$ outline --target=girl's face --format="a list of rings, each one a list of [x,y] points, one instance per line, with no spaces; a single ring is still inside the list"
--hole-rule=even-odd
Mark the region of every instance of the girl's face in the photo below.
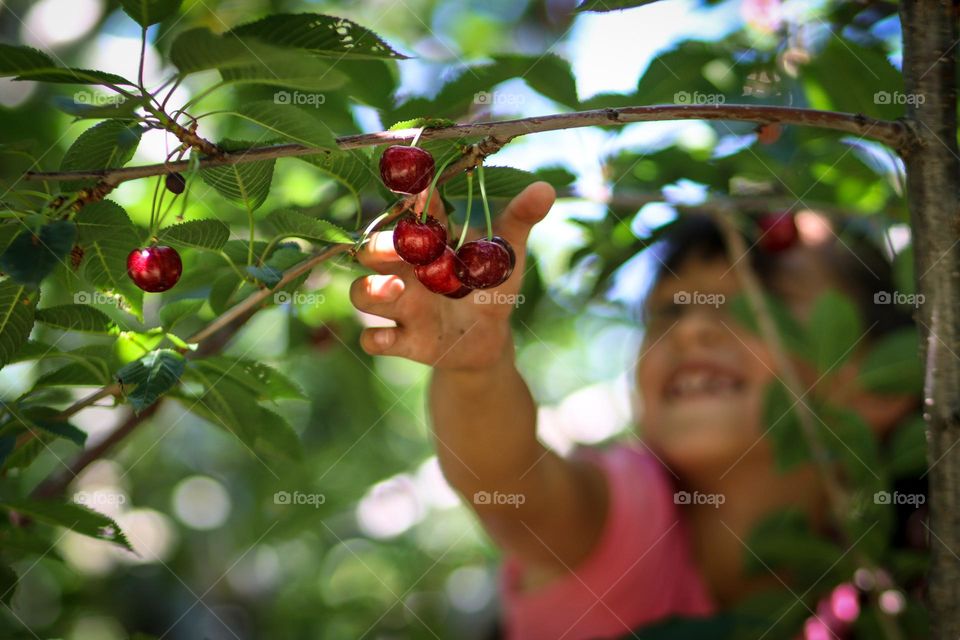
[[[729,304],[740,288],[734,271],[723,258],[704,259],[693,256],[682,263],[675,277],[669,273],[660,280],[647,300],[647,327],[637,368],[637,384],[642,406],[641,430],[644,441],[673,468],[680,472],[715,472],[722,474],[750,451],[761,453],[768,447],[762,428],[762,408],[765,389],[774,376],[774,363],[769,350],[757,336],[737,323],[729,313]]]

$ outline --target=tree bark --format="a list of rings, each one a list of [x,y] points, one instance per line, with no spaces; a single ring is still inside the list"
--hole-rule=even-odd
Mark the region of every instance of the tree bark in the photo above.
[[[906,93],[923,99],[907,100],[906,122],[914,129],[914,144],[902,151],[907,171],[907,193],[912,227],[918,292],[925,296],[919,310],[922,355],[925,364],[924,411],[928,436],[930,539],[932,553],[928,595],[932,638],[955,640],[960,636],[960,448],[960,342],[960,164],[957,146],[957,81],[956,74],[957,14],[952,0],[904,0],[899,7],[903,32],[903,71]]]

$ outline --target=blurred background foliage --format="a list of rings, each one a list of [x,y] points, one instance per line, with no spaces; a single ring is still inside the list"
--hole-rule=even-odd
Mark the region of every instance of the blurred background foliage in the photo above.
[[[305,399],[281,399],[275,409],[288,419],[303,443],[303,456],[292,462],[250,449],[172,400],[109,456],[87,469],[69,491],[117,520],[139,556],[72,532],[54,531],[47,546],[13,564],[21,579],[9,609],[0,612],[1,637],[61,637],[73,640],[120,640],[138,632],[164,638],[488,637],[496,623],[496,553],[441,478],[423,413],[427,368],[396,359],[371,359],[356,343],[365,322],[348,303],[347,287],[360,272],[344,259],[312,273],[304,288],[316,294],[259,312],[226,352],[269,363],[303,388]],[[575,13],[575,0],[375,0],[360,3],[295,0],[185,0],[179,15],[149,29],[145,83],[155,88],[173,71],[167,55],[178,33],[202,25],[218,32],[272,13],[306,11],[344,16],[374,31],[411,60],[349,60],[334,65],[344,82],[307,105],[338,135],[377,131],[406,119],[428,115],[466,122],[607,107],[706,100],[816,107],[892,118],[902,114],[898,20],[893,2],[669,0],[624,13]],[[539,402],[542,439],[559,450],[630,435],[629,374],[642,333],[631,309],[652,274],[650,260],[641,251],[680,204],[697,204],[712,194],[765,197],[860,214],[880,243],[893,238],[897,252],[908,246],[901,163],[885,148],[833,132],[786,127],[764,145],[750,123],[670,122],[570,130],[519,138],[489,162],[539,172],[561,187],[562,199],[530,240],[537,267],[528,274],[515,322],[519,365]],[[110,0],[7,0],[0,5],[0,42],[34,46],[75,67],[135,75],[140,29]],[[6,149],[26,149],[54,170],[71,144],[95,120],[73,118],[70,107],[99,94],[93,88],[12,81],[0,78],[0,136]],[[270,211],[291,207],[354,230],[357,201],[366,222],[389,202],[372,169],[377,157],[364,152],[349,180],[332,180],[322,166],[292,158],[277,161],[267,202],[255,213],[258,226]],[[265,141],[264,132],[245,120],[220,113],[294,88],[242,83],[210,94],[193,109],[205,138]],[[38,326],[32,337],[66,349],[90,346],[115,367],[143,353],[143,333],[93,339]],[[183,218],[218,218],[245,238],[246,210],[196,180]],[[77,445],[58,439],[25,471],[4,478],[5,490],[26,492],[77,454]],[[184,252],[185,277],[164,302],[207,293],[222,262],[203,252]],[[127,181],[111,195],[138,225],[147,225],[154,181]],[[31,388],[50,367],[26,361],[0,371],[0,398],[13,399]],[[92,408],[73,420],[95,443],[118,425],[124,410]],[[171,146],[163,132],[148,131],[130,164],[162,162]],[[179,105],[219,80],[216,70],[190,75],[172,100]],[[70,274],[56,272],[42,294],[47,305],[71,301]],[[154,325],[160,302],[147,296],[144,323],[101,306],[133,332]],[[176,332],[185,337],[211,320],[219,310],[207,304],[182,320]],[[4,191],[15,183],[25,161],[15,153],[2,153],[0,175]],[[901,290],[910,291],[907,265],[902,268]]]

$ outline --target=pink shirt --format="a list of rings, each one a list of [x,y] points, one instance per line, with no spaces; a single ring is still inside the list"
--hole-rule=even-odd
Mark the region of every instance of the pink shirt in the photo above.
[[[531,592],[520,592],[523,569],[516,557],[507,557],[502,568],[501,583],[505,632],[508,640],[569,640],[615,637],[672,616],[692,617],[714,615],[715,608],[691,555],[684,523],[673,497],[674,490],[669,473],[650,452],[640,446],[618,445],[603,451],[582,450],[603,469],[609,492],[609,507],[601,538],[590,554],[575,571]]]

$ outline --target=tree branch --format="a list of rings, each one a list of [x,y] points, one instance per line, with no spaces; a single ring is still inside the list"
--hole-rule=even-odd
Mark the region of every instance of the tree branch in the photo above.
[[[875,119],[863,115],[780,106],[724,104],[720,105],[655,105],[602,109],[500,121],[457,125],[423,130],[420,141],[474,137],[484,137],[501,145],[516,137],[533,133],[592,126],[612,126],[640,122],[672,120],[723,120],[789,124],[822,128],[848,133],[875,140],[899,151],[912,141],[912,134],[901,122]],[[61,180],[96,179],[113,186],[129,180],[188,170],[189,161],[90,171],[46,172],[28,172],[23,177],[29,180]],[[225,153],[200,161],[201,168],[325,153],[330,150],[290,143],[253,148],[236,153]],[[410,142],[422,129],[417,128],[346,136],[337,139],[338,148],[345,150],[391,143]]]

